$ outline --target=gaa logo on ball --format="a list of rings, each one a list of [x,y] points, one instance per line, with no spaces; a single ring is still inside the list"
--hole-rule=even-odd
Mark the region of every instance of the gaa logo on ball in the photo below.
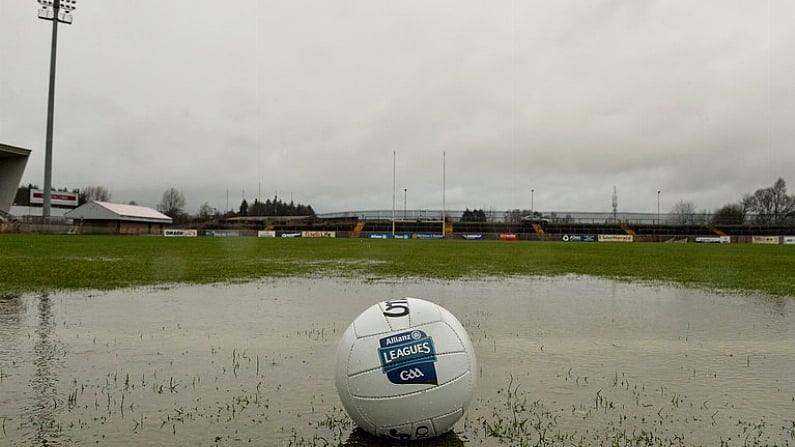
[[[336,386],[344,408],[360,428],[374,435],[404,440],[429,438],[448,432],[462,416],[472,398],[475,385],[476,360],[473,347],[466,331],[458,320],[449,312],[436,304],[416,298],[404,298],[381,302],[368,308],[353,321],[343,335],[337,351]]]

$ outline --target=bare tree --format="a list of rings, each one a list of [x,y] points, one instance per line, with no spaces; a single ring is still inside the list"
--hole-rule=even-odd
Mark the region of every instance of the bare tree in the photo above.
[[[98,186],[86,186],[81,189],[78,195],[80,204],[87,203],[93,201],[98,201],[107,202],[111,200],[111,195],[109,191],[103,186],[96,185]]]
[[[214,208],[210,206],[208,202],[204,202],[199,208],[198,217],[201,220],[205,221],[209,219],[214,216],[215,212]]]
[[[725,205],[713,213],[712,220],[712,224],[735,225],[740,225],[744,223],[746,212],[744,206],[740,203],[731,203]]]
[[[786,183],[781,177],[770,187],[756,190],[753,195],[747,195],[743,197],[743,204],[749,212],[756,214],[756,222],[762,224],[780,224],[788,222],[795,219],[795,196],[787,195]]]
[[[694,223],[695,211],[695,207],[693,203],[689,201],[680,201],[675,204],[670,213],[672,223],[675,224],[684,225]]]
[[[175,220],[182,213],[187,201],[182,193],[174,187],[171,187],[164,192],[157,209]]]

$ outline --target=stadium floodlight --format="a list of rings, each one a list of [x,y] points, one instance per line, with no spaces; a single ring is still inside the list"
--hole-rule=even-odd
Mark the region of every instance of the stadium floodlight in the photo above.
[[[58,23],[71,24],[73,19],[72,13],[76,8],[76,0],[37,0],[41,7],[38,11],[38,18],[52,21],[52,33],[49,82],[47,128],[45,155],[45,172],[42,217],[50,218],[52,181],[52,148],[54,105],[56,56],[57,48],[57,35]]]
[[[57,17],[58,22],[67,24],[71,24],[73,19],[72,13],[76,8],[76,0],[38,0],[38,2],[41,6],[38,12],[39,18],[47,20],[53,20]]]

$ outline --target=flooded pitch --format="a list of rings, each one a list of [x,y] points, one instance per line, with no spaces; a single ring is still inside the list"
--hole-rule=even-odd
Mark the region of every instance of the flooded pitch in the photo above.
[[[104,293],[59,293],[48,296],[0,297],[0,444],[45,446],[83,444],[116,445],[174,445],[357,446],[380,445],[379,441],[357,431],[342,409],[334,387],[334,362],[338,339],[353,318],[376,301],[411,296],[435,301],[456,315],[469,332],[478,355],[478,385],[467,415],[450,434],[429,445],[795,445],[795,305],[792,299],[725,295],[665,286],[629,284],[578,277],[454,282],[408,280],[392,282],[363,283],[330,279],[289,279],[242,284],[123,290]]]

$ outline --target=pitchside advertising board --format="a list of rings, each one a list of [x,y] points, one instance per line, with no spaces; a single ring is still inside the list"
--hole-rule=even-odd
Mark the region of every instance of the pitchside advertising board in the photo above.
[[[337,237],[337,231],[300,231],[302,232],[286,233],[282,233],[282,237],[286,238],[289,237],[306,237],[310,238],[333,237]],[[276,237],[276,232],[272,230],[258,230],[257,233],[257,237]]]
[[[752,236],[752,244],[766,244],[775,245],[780,243],[780,239],[779,236]]]
[[[167,229],[163,231],[163,235],[167,237],[197,237],[199,232],[195,229]]]
[[[74,193],[57,191],[51,191],[51,205],[69,207],[78,207],[78,194]],[[32,189],[30,191],[30,204],[44,204],[44,191],[40,190]]]
[[[333,231],[301,231],[301,238],[335,238],[337,233]]]
[[[441,233],[395,233],[394,235],[391,233],[370,233],[366,236],[371,239],[419,239],[440,240],[444,238]]]
[[[562,242],[597,242],[597,235],[587,234],[583,235],[579,234],[566,234],[561,237]]]
[[[598,237],[598,242],[633,242],[634,240],[633,235],[617,234],[599,234]]]
[[[731,236],[710,236],[708,237],[696,237],[694,242],[701,243],[717,243],[726,244],[731,243]]]
[[[222,237],[239,237],[241,233],[237,230],[205,230],[204,234],[205,236]]]
[[[783,239],[783,244],[788,245],[795,245],[795,236],[784,236]]]
[[[415,236],[417,239],[432,240],[440,240],[444,239],[444,235],[441,233],[416,233]]]
[[[413,235],[410,233],[395,233],[394,235],[391,233],[369,233],[367,238],[374,239],[411,239]]]

